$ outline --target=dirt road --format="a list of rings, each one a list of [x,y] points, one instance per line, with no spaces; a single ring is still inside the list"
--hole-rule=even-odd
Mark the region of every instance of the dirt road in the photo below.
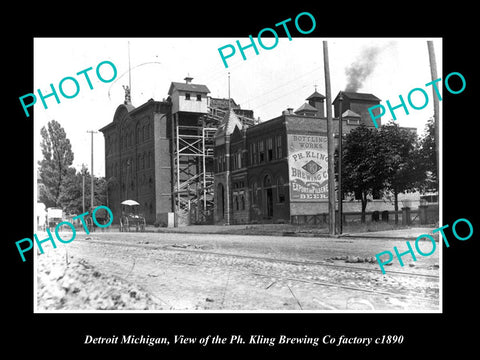
[[[38,310],[72,309],[85,310],[202,310],[291,311],[304,310],[345,311],[365,310],[370,311],[439,311],[439,251],[428,257],[418,258],[415,263],[406,255],[403,260],[407,264],[402,268],[396,260],[383,276],[373,257],[378,252],[406,247],[404,240],[369,239],[346,238],[342,239],[269,236],[249,236],[209,234],[107,233],[78,234],[74,241],[55,249],[47,248],[44,255],[37,256]]]

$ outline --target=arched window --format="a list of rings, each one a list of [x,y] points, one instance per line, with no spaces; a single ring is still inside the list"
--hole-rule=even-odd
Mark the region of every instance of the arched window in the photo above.
[[[272,187],[271,177],[267,174],[267,176],[266,174],[263,180],[263,186],[264,188],[268,188]]]

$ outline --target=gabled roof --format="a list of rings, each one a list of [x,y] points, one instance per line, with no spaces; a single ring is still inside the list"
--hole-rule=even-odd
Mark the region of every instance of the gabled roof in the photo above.
[[[368,93],[349,92],[343,91],[342,90],[343,97],[349,98],[351,100],[372,101],[380,102],[382,100],[372,94]],[[333,102],[334,103],[336,102],[340,93],[340,91]]]
[[[306,100],[315,99],[323,99],[327,98],[323,95],[319,93],[315,90],[313,94],[309,96]]]
[[[294,113],[305,112],[317,112],[318,110],[318,109],[314,107],[307,103],[302,104],[297,110],[294,111]]]
[[[135,110],[135,106],[134,106],[130,103],[125,104],[125,103],[123,104],[129,113],[130,112],[134,110]]]
[[[240,120],[233,110],[231,108],[226,114],[222,121],[215,134],[215,138],[216,137],[224,135],[231,135],[234,131],[236,126],[237,127],[242,130],[242,124]]]
[[[345,111],[342,115],[342,117],[356,117],[361,118],[361,115],[358,114],[349,109]]]
[[[170,95],[172,94],[174,90],[185,91],[189,91],[199,93],[211,93],[206,85],[199,84],[185,83],[176,82],[172,82],[169,89],[168,94]]]

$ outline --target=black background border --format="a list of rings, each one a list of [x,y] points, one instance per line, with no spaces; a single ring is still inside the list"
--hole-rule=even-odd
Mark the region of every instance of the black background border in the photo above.
[[[13,11],[14,18],[5,29],[4,75],[8,78],[3,98],[6,111],[3,147],[4,190],[6,203],[3,212],[6,235],[2,242],[4,275],[7,281],[3,290],[5,345],[18,352],[33,351],[32,356],[47,355],[53,358],[84,354],[140,354],[145,352],[156,357],[188,351],[204,354],[221,351],[237,354],[252,352],[257,354],[273,352],[320,355],[349,352],[361,353],[411,355],[443,353],[447,348],[465,351],[475,345],[473,314],[475,310],[475,261],[478,248],[478,215],[474,212],[476,169],[474,146],[476,134],[475,98],[476,80],[472,59],[476,57],[475,45],[469,36],[475,23],[468,21],[467,9],[441,6],[421,12],[405,3],[376,7],[371,3],[327,7],[320,3],[300,7],[290,4],[282,6],[250,6],[245,3],[213,4],[200,4],[194,9],[190,4],[177,8],[161,4],[124,3],[104,8],[94,4],[73,6],[64,11],[54,7],[47,9],[44,4],[37,9],[30,7]],[[317,20],[316,30],[307,37],[443,37],[443,77],[453,71],[462,73],[467,83],[466,91],[455,96],[443,91],[443,224],[451,224],[459,218],[468,218],[475,228],[474,235],[467,241],[450,240],[450,248],[443,248],[443,314],[251,314],[240,313],[196,314],[73,314],[33,314],[33,264],[32,257],[21,263],[14,241],[32,236],[33,202],[33,119],[26,118],[18,100],[19,96],[33,91],[33,37],[144,37],[209,36],[232,37],[255,36],[262,29],[303,12],[311,12]],[[87,333],[96,336],[131,334],[172,337],[177,334],[199,337],[210,335],[242,335],[245,340],[252,334],[322,337],[327,334],[366,337],[389,335],[403,335],[406,341],[401,345],[332,347],[321,344],[317,347],[298,345],[293,346],[241,345],[147,347],[143,345],[122,346],[106,345],[87,346],[82,344]],[[35,15],[34,22],[26,14]],[[447,234],[452,240],[451,230]]]

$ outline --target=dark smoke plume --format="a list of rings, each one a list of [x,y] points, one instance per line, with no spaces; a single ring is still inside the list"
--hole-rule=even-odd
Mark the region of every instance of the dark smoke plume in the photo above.
[[[362,88],[364,82],[373,71],[376,65],[377,57],[381,50],[379,47],[374,46],[363,49],[357,60],[351,65],[345,69],[345,73],[347,76],[347,85],[344,91],[351,92],[356,92]]]

